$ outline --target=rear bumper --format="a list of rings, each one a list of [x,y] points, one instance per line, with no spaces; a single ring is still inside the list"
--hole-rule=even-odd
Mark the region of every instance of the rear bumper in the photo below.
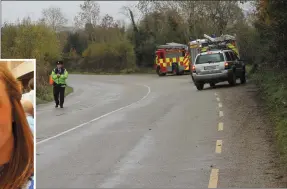
[[[192,77],[194,82],[207,82],[205,83],[212,82],[220,82],[228,80],[228,79],[230,75],[233,71],[231,70],[224,70],[220,73],[209,74],[201,75],[196,73],[192,73]]]

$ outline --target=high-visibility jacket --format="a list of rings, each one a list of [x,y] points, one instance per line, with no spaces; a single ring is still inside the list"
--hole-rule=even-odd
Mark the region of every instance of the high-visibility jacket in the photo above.
[[[68,73],[66,69],[64,68],[60,68],[62,69],[55,68],[54,70],[53,68],[51,75],[54,82],[53,84],[54,86],[58,86],[65,87],[66,85],[66,80],[68,77]],[[60,77],[57,77],[57,74],[60,74]]]
[[[239,55],[238,50],[233,44],[229,43],[227,45],[228,48],[235,52],[238,57]]]
[[[208,49],[208,47],[203,47],[202,49],[201,47],[201,52],[206,52]]]

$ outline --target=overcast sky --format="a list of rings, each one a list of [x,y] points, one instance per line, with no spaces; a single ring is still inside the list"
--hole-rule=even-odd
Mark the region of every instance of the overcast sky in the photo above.
[[[66,17],[69,21],[69,25],[72,25],[75,16],[80,10],[79,5],[83,3],[83,1],[2,1],[2,24],[6,21],[11,22],[15,22],[19,18],[21,19],[28,16],[33,20],[37,20],[41,17],[41,13],[43,9],[52,6],[61,7],[62,11]],[[128,5],[137,3],[134,1],[97,1],[100,5],[101,16],[108,14],[112,16],[116,19],[123,20],[128,20],[124,15],[120,13],[122,7]]]
[[[79,5],[83,3],[83,1],[2,1],[2,24],[6,21],[11,22],[15,22],[19,18],[21,19],[28,16],[33,20],[37,20],[41,17],[41,13],[43,9],[52,6],[60,7],[65,16],[69,21],[68,25],[72,26],[75,15],[80,11]],[[134,4],[137,2],[135,1],[97,1],[100,5],[101,16],[108,14],[119,20],[123,20],[128,21],[127,17],[120,13],[123,6]],[[249,5],[247,3],[244,7],[244,9],[249,9]]]

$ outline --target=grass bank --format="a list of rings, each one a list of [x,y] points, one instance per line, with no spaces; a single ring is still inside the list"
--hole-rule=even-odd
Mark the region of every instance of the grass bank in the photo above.
[[[250,75],[251,81],[256,83],[260,90],[263,101],[272,121],[274,124],[276,137],[277,141],[277,145],[280,152],[280,157],[282,164],[283,171],[286,173],[287,171],[287,72],[282,71],[264,70],[259,70],[254,73]]]
[[[47,87],[47,91],[46,92],[48,93],[44,93],[46,94],[39,97],[38,95],[36,98],[36,104],[39,105],[37,104],[42,104],[50,102],[54,100],[53,95],[53,88],[54,87],[51,86]],[[71,93],[73,92],[73,88],[69,86],[67,86],[65,92],[65,96],[66,96]]]

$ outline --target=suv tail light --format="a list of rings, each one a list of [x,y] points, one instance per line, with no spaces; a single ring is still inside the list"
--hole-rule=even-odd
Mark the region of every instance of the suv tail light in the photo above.
[[[192,72],[195,73],[196,73],[196,69],[194,65],[192,65]]]
[[[229,69],[230,68],[230,64],[227,62],[225,62],[224,65],[225,65],[225,69]]]

